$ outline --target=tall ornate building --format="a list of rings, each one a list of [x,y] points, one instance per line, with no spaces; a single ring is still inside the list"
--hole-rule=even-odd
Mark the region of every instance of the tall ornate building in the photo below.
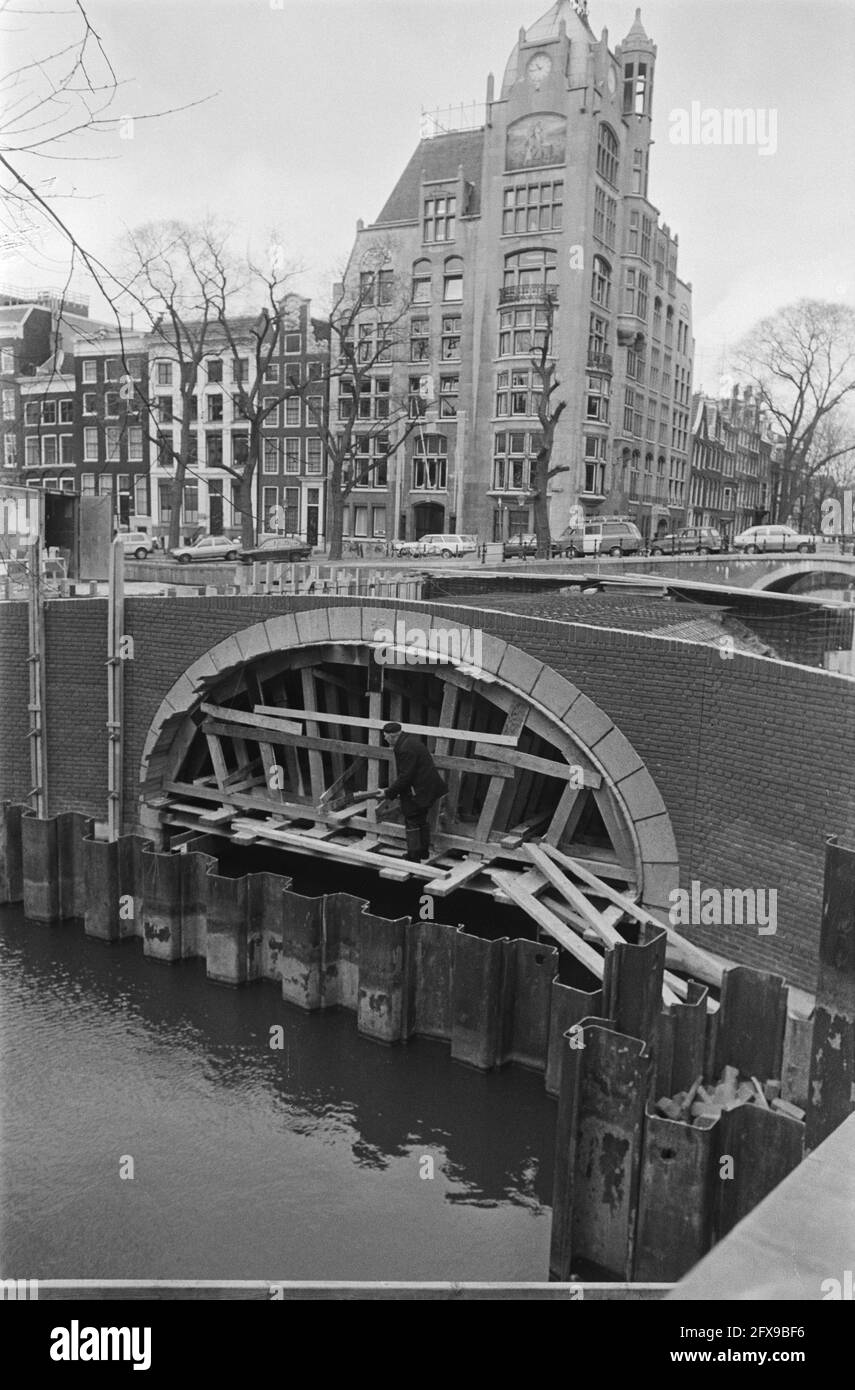
[[[649,197],[648,186],[656,48],[644,31],[639,10],[625,40],[612,51],[605,29],[598,40],[589,26],[584,0],[559,0],[536,24],[520,31],[498,89],[490,75],[482,123],[471,129],[442,129],[432,122],[374,224],[359,225],[345,283],[354,293],[380,263],[397,290],[401,330],[387,362],[377,364],[393,432],[414,409],[427,411],[395,456],[382,488],[374,475],[349,497],[345,529],[355,534],[354,517],[375,517],[375,533],[408,538],[430,531],[473,531],[488,540],[532,529],[531,461],[539,442],[538,375],[531,358],[548,333],[560,384],[552,401],[566,403],[555,433],[552,465],[564,468],[549,484],[552,533],[584,515],[623,513],[651,535],[685,519],[692,360],[691,287],[677,276],[678,243]],[[361,314],[366,334],[379,311],[379,295]]]

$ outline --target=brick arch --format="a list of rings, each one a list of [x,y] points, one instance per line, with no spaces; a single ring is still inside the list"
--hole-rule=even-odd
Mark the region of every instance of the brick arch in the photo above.
[[[497,684],[526,700],[550,726],[549,736],[566,754],[574,745],[590,760],[612,792],[633,844],[642,903],[649,907],[668,907],[670,891],[679,884],[677,847],[667,808],[644,762],[610,717],[577,687],[546,664],[504,639],[481,632],[480,665],[486,677],[485,694],[489,698],[489,684]],[[379,629],[395,629],[398,619],[410,624],[427,619],[431,627],[460,632],[462,650],[471,652],[474,630],[457,621],[438,618],[422,609],[393,609],[340,606],[280,614],[235,632],[192,662],[165,695],[150,725],[140,763],[140,785],[150,794],[169,778],[169,768],[184,755],[196,728],[189,718],[214,684],[225,679],[242,666],[275,653],[331,644],[371,646]],[[151,833],[159,829],[156,812],[142,805],[141,826]],[[472,658],[447,664],[466,666]]]

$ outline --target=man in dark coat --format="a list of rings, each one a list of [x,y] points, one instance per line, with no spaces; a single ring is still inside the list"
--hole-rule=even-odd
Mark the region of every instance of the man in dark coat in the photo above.
[[[439,798],[446,794],[448,788],[439,773],[425,744],[413,734],[403,732],[400,723],[390,722],[385,725],[382,732],[386,743],[393,748],[396,777],[383,792],[383,800],[388,803],[399,797],[405,821],[408,859],[424,862],[430,855],[430,827],[428,821],[430,809]]]

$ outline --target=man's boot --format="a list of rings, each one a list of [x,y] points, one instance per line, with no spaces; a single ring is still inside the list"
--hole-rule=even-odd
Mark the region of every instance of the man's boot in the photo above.
[[[421,836],[419,827],[407,827],[406,834],[407,858],[411,861],[417,862],[422,860],[421,845]]]
[[[420,826],[419,830],[420,844],[419,842],[420,854],[420,859],[425,862],[430,856],[430,825],[426,822]]]

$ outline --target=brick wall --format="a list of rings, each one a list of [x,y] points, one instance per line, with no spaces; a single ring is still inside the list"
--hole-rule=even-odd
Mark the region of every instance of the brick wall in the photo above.
[[[778,932],[765,937],[748,927],[692,929],[693,938],[760,968],[783,970],[793,983],[814,987],[826,836],[855,839],[855,803],[850,772],[855,763],[855,706],[852,684],[840,678],[739,656],[723,661],[716,650],[642,635],[449,604],[396,604],[400,610],[432,612],[441,623],[453,618],[517,644],[567,677],[613,718],[644,760],[669,809],[680,855],[682,885],[699,879],[703,887],[777,889]],[[71,600],[47,605],[50,810],[77,809],[104,819],[106,812],[106,601]],[[280,612],[333,605],[390,607],[346,599],[211,596],[207,598],[131,598],[126,601],[126,630],[135,640],[135,659],[125,664],[125,789],[127,818],[134,819],[139,763],[147,732],[165,693],[193,660],[231,633]],[[5,704],[0,750],[0,795],[17,800],[30,790],[26,734],[26,607],[21,603],[0,605],[0,690]]]

